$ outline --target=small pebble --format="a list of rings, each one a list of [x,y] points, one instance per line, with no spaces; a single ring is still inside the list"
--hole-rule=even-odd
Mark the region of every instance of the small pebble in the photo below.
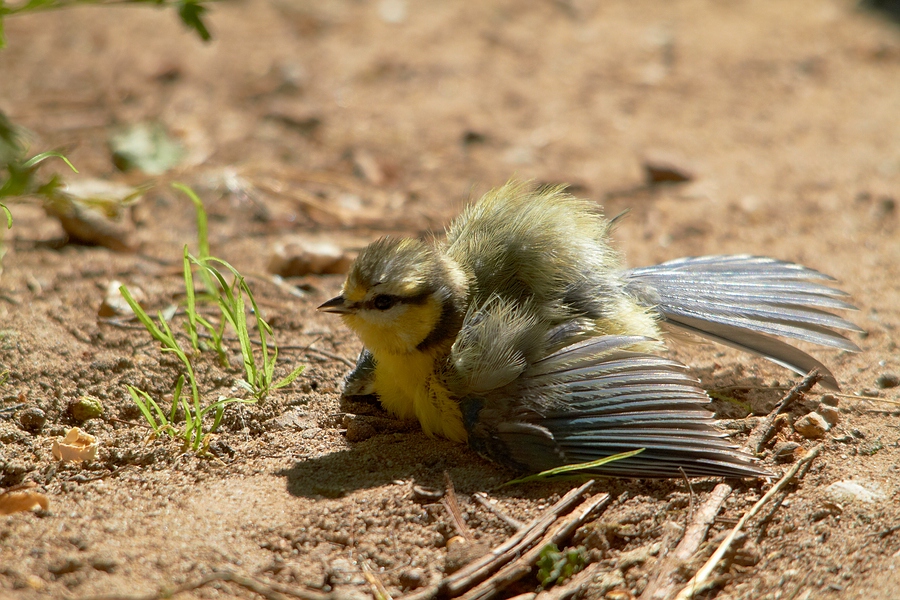
[[[421,587],[427,583],[427,576],[423,569],[414,568],[403,571],[399,574],[399,582],[402,587],[407,590],[414,589]]]
[[[414,485],[412,488],[413,499],[418,502],[438,502],[444,495],[443,489],[431,488],[419,485]]]
[[[24,410],[18,414],[18,418],[21,428],[31,433],[37,433],[42,430],[46,422],[47,417],[44,411],[37,407],[33,407]]]
[[[823,405],[819,407],[817,412],[822,416],[829,426],[833,427],[839,423],[841,417],[838,409],[832,406]]]
[[[346,438],[348,442],[360,442],[375,436],[378,432],[371,422],[365,419],[355,415],[344,415],[343,424],[346,430]]]
[[[796,432],[807,439],[818,439],[824,437],[826,432],[831,428],[828,423],[819,413],[813,412],[802,417],[795,422],[793,427]]]
[[[836,407],[839,405],[839,401],[838,397],[837,397],[832,394],[824,394],[821,398],[822,404],[829,406]]]
[[[774,452],[774,457],[777,462],[793,462],[795,459],[795,453],[800,448],[800,444],[795,442],[783,442],[775,447]]]
[[[348,270],[352,259],[338,246],[331,241],[298,238],[280,242],[274,245],[269,260],[268,271],[285,277],[292,277],[313,274],[342,274]]]
[[[116,560],[106,556],[98,556],[90,559],[90,565],[96,570],[110,573],[114,572],[118,565]]]
[[[900,386],[900,375],[893,373],[883,373],[877,378],[876,383],[877,386],[882,389],[894,388]]]
[[[48,571],[57,576],[77,571],[84,567],[84,562],[77,558],[73,557],[67,557],[48,566]]]
[[[887,499],[886,495],[876,483],[850,480],[843,480],[831,484],[826,489],[826,493],[835,501],[841,503],[846,503],[854,501],[859,501],[865,503],[872,503]]]
[[[695,179],[695,175],[689,167],[682,163],[677,159],[667,155],[654,153],[653,155],[645,157],[643,161],[643,166],[645,177],[645,182],[649,185],[657,185],[667,183],[681,183],[691,181]]]

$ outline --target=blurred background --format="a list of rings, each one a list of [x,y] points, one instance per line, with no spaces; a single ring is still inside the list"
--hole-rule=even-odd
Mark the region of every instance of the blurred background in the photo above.
[[[338,324],[314,314],[314,306],[334,294],[353,252],[382,234],[437,235],[463,205],[511,178],[569,184],[572,193],[596,201],[610,217],[629,211],[613,233],[630,266],[646,265],[686,255],[754,252],[805,264],[837,277],[861,310],[851,318],[868,331],[861,354],[818,352],[848,392],[898,401],[900,290],[900,32],[896,2],[843,0],[533,0],[233,0],[201,4],[183,0],[168,5],[91,5],[3,16],[4,47],[0,54],[0,133],[16,131],[20,143],[0,135],[1,178],[20,172],[26,196],[0,192],[15,221],[3,239],[0,361],[11,373],[3,405],[32,403],[47,414],[43,438],[5,419],[0,422],[0,467],[4,485],[30,478],[54,491],[55,518],[10,521],[0,535],[0,589],[62,594],[155,589],[228,564],[304,585],[325,579],[330,563],[352,551],[375,560],[391,589],[400,590],[401,567],[433,568],[444,558],[443,530],[395,484],[452,470],[462,493],[490,488],[505,475],[462,449],[415,432],[347,444],[336,392],[359,343]],[[98,321],[98,307],[119,280],[143,289],[153,310],[180,302],[181,248],[198,240],[194,207],[167,185],[175,180],[191,185],[207,205],[211,251],[250,276],[282,343],[331,354],[291,354],[292,364],[309,364],[300,384],[271,404],[228,422],[221,438],[238,458],[221,471],[210,461],[187,467],[164,453],[143,455],[146,435],[123,384],[137,381],[161,397],[172,390],[173,367],[151,357],[150,337]],[[883,405],[841,399],[844,422],[828,436],[826,454],[756,548],[756,562],[723,585],[726,598],[899,597],[896,531],[900,485],[896,415]],[[102,490],[67,479],[42,448],[71,421],[65,403],[88,392],[100,397],[113,419],[95,425],[110,473],[140,464]],[[778,400],[787,372],[727,351],[682,347],[675,352],[710,387],[757,385],[769,406]],[[676,483],[644,484],[614,484],[632,494],[630,536],[613,538],[604,558],[659,541],[666,512],[689,506],[667,504]],[[880,482],[883,502],[848,506],[829,500],[823,488],[848,475]],[[503,501],[524,520],[544,499],[517,493]],[[23,167],[26,158],[56,149],[80,171],[51,156],[34,169]],[[628,594],[641,592],[645,573],[623,567]],[[749,486],[731,506],[730,519],[760,496]],[[109,570],[85,567],[87,554],[111,558]],[[761,407],[751,394],[737,403],[741,417]],[[295,420],[271,425],[282,409]],[[272,283],[277,273],[299,288]]]

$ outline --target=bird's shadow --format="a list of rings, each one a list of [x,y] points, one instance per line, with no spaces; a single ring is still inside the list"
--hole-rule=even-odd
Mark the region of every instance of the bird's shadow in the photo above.
[[[358,490],[379,487],[399,480],[412,482],[427,487],[444,489],[444,472],[448,472],[454,482],[472,482],[483,488],[492,488],[514,477],[511,472],[480,457],[466,446],[446,440],[429,438],[422,432],[378,434],[366,440],[354,443],[347,449],[299,461],[289,468],[280,470],[275,474],[285,477],[288,492],[294,496],[311,498],[340,497]]]
[[[446,487],[445,473],[449,474],[456,490],[461,493],[488,492],[491,496],[501,498],[544,499],[553,495],[561,495],[590,477],[586,476],[575,482],[572,478],[504,485],[520,474],[486,460],[464,445],[441,439],[430,438],[420,432],[379,434],[364,441],[353,443],[350,448],[297,462],[289,468],[276,471],[277,475],[285,477],[287,490],[292,496],[316,499],[339,498],[360,490],[375,488],[402,481],[441,491]],[[633,479],[591,476],[595,481],[593,492],[605,491],[616,497],[624,493],[641,495],[664,499],[674,491],[689,489],[683,479]],[[722,480],[718,479],[692,480],[691,487],[694,492],[708,491]]]

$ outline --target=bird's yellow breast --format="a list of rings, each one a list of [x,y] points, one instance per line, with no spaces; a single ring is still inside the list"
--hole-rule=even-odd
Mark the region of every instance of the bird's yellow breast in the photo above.
[[[457,442],[466,442],[467,436],[458,404],[436,375],[435,362],[439,357],[426,351],[406,354],[385,354],[376,357],[375,380],[375,391],[385,409],[403,419],[418,419],[425,433],[431,436],[438,435]]]

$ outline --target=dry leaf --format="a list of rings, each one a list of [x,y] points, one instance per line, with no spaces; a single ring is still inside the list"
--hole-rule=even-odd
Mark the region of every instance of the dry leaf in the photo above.
[[[342,274],[348,270],[352,259],[336,245],[327,241],[316,241],[299,238],[287,242],[275,244],[268,265],[268,271],[284,277],[299,276],[311,274]]]
[[[27,489],[21,489],[24,487],[35,487],[34,483],[12,489],[0,494],[0,515],[6,515],[18,512],[25,512],[40,508],[47,511],[49,507],[49,498],[44,494]]]
[[[53,442],[52,453],[55,458],[64,462],[75,462],[90,461],[96,458],[99,443],[95,437],[83,432],[76,427],[69,430],[64,437],[59,437]]]

